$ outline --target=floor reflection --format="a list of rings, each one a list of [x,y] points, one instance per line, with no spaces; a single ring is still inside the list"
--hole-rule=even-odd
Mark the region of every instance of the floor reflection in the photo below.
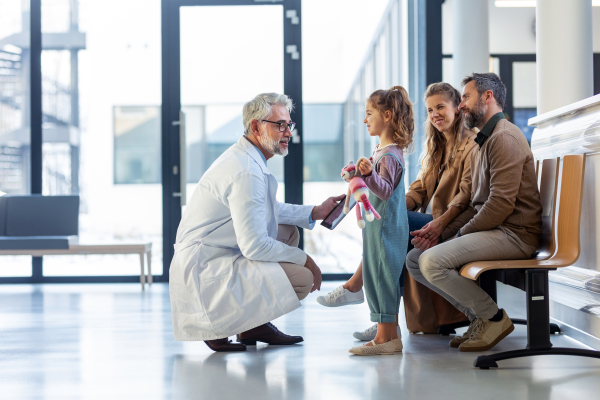
[[[143,293],[133,284],[129,285],[6,285],[0,296],[0,398],[47,399],[87,398],[160,399],[342,399],[346,400],[376,398],[432,399],[442,397],[468,398],[555,399],[596,399],[600,389],[600,360],[565,356],[535,357],[503,361],[501,369],[484,371],[471,367],[476,354],[462,353],[448,346],[449,337],[434,335],[410,335],[403,329],[404,353],[391,356],[363,357],[349,355],[348,348],[360,344],[352,338],[352,331],[362,330],[370,325],[367,305],[326,309],[315,302],[318,293],[310,294],[301,308],[273,322],[283,332],[304,337],[304,343],[290,346],[249,346],[248,351],[240,353],[214,353],[202,342],[178,342],[173,339],[168,286],[156,284]],[[526,328],[520,326],[493,350],[505,351],[523,347],[526,342]],[[552,336],[555,347],[578,347],[579,343],[565,336]],[[519,317],[523,310],[520,301],[506,307],[511,316]],[[339,282],[325,282],[322,293],[334,289]]]
[[[207,393],[219,394],[220,399],[253,398],[277,398],[304,397],[304,385],[303,374],[299,374],[293,369],[287,369],[290,364],[300,364],[304,361],[288,346],[260,346],[243,353],[213,353],[206,356],[188,356],[181,354],[175,355],[171,390],[174,398],[193,398],[200,393]],[[294,358],[292,363],[290,357]]]

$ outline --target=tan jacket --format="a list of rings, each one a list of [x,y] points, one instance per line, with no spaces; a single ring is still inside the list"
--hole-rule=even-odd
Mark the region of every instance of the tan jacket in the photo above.
[[[467,208],[471,195],[471,153],[476,144],[474,141],[475,135],[472,131],[465,130],[465,135],[457,150],[457,154],[451,162],[450,168],[447,171],[445,167],[440,168],[442,154],[436,154],[434,160],[435,160],[434,171],[439,171],[439,173],[431,173],[423,179],[425,184],[419,178],[411,184],[405,197],[409,197],[415,202],[416,207],[410,211],[419,210],[424,213],[433,196],[432,213],[434,219],[438,218],[447,211],[450,206],[458,207],[462,212]]]
[[[489,230],[501,225],[509,229],[534,250],[538,246],[541,233],[541,215],[542,211],[533,156],[525,137],[519,128],[505,119],[501,119],[496,125],[491,134],[479,150],[478,146],[471,154],[472,176],[472,187],[471,202],[468,208],[447,226],[442,234],[443,241],[452,236],[460,229],[462,235]]]

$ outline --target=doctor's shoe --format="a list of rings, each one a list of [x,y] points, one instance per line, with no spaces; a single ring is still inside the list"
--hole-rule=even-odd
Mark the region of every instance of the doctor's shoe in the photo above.
[[[470,338],[459,346],[459,351],[464,352],[486,351],[492,348],[514,330],[514,326],[512,322],[505,311],[501,309],[503,316],[501,320],[497,322],[483,319],[477,319]]]
[[[364,293],[362,289],[356,292],[352,292],[344,288],[343,285],[341,285],[331,292],[323,296],[319,296],[317,299],[317,302],[322,305],[328,307],[336,307],[354,304],[360,304],[364,302]]]
[[[361,332],[355,332],[353,333],[353,337],[358,340],[365,341],[369,341],[374,340],[375,337],[377,332],[377,323],[374,324],[374,325],[366,329],[365,331]],[[400,339],[401,337],[401,331],[399,326],[397,326],[397,333],[399,337]]]
[[[303,341],[302,336],[293,336],[287,335],[281,332],[271,323],[267,323],[237,335],[238,341],[245,345],[256,345],[257,341],[273,345],[289,345],[298,343]]]
[[[208,340],[204,341],[210,349],[217,352],[243,351],[247,350],[246,349],[246,345],[240,343],[232,342],[226,338],[222,338],[224,339]]]

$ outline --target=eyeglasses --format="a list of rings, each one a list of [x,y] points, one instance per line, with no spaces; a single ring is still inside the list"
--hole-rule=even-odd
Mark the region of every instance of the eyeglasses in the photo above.
[[[296,123],[294,122],[290,122],[289,124],[284,122],[274,122],[266,120],[260,120],[263,122],[267,122],[278,125],[279,127],[279,132],[285,132],[286,128],[289,128],[290,132],[294,131],[294,130]]]

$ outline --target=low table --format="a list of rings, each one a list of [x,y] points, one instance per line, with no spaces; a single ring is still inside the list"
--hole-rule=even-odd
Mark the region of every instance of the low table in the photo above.
[[[151,261],[152,243],[140,243],[136,244],[70,244],[68,249],[64,249],[30,250],[26,249],[22,250],[0,250],[0,255],[21,255],[37,257],[55,255],[76,255],[99,254],[139,254],[141,267],[140,282],[143,290],[145,289],[146,275],[144,265],[144,256],[146,256],[148,269],[148,284],[151,285],[153,281],[151,270]]]

